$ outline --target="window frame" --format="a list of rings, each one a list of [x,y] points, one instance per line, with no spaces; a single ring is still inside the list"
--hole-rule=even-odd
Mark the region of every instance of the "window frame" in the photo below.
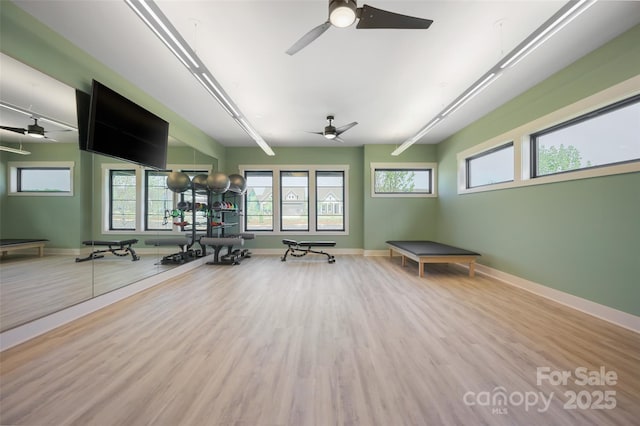
[[[273,171],[267,170],[249,170],[241,173],[248,183],[247,171],[249,173],[255,172],[256,173],[271,173],[271,186],[272,190],[271,209],[271,229],[250,229],[248,226],[248,219],[249,215],[247,214],[248,210],[248,206],[247,204],[248,200],[246,194],[243,200],[243,207],[244,217],[243,221],[242,229],[248,232],[273,232],[275,226],[273,213],[274,209],[273,190],[274,175]]]
[[[438,189],[438,164],[434,162],[400,162],[392,163],[370,162],[371,197],[376,198],[436,198],[438,195],[437,187]],[[427,170],[430,177],[430,188],[429,192],[415,192],[411,193],[395,192],[375,192],[375,172],[378,170],[394,171],[423,170]]]
[[[482,184],[482,185],[471,186],[471,170],[470,165],[471,161],[488,156],[506,149],[513,148],[515,154],[515,146],[514,141],[508,141],[510,142],[503,143],[491,148],[469,157],[465,158],[466,176],[466,181],[465,186],[467,189],[478,188],[501,184],[506,183],[513,182],[515,178],[515,171],[511,179],[493,183]]]
[[[531,135],[591,114],[597,111],[634,97],[640,95],[640,74],[578,101],[554,111],[490,139],[457,153],[457,159],[458,182],[457,189],[457,194],[465,194],[553,183],[597,177],[640,172],[640,160],[634,160],[573,170],[533,177],[532,160]],[[472,188],[466,188],[467,177],[466,159],[503,144],[512,139],[514,143],[514,181]]]
[[[138,210],[137,207],[137,190],[136,192],[134,200],[133,200],[136,206],[136,210],[133,222],[135,227],[131,228],[115,228],[113,225],[113,184],[112,186],[114,172],[132,172],[135,179],[135,186],[138,187],[139,186],[138,177],[135,168],[126,168],[122,167],[120,168],[115,168],[109,169],[108,201],[108,230],[112,232],[115,231],[124,232],[128,232],[135,231],[136,227]]]
[[[581,167],[574,169],[551,173],[543,174],[538,174],[538,161],[539,157],[538,146],[538,138],[545,135],[579,124],[615,111],[631,105],[638,104],[640,107],[640,94],[638,94],[613,103],[573,118],[539,131],[530,134],[529,154],[530,158],[530,178],[534,179],[582,170],[611,166],[639,161],[640,158],[595,165],[591,166]]]
[[[316,232],[320,232],[324,233],[334,231],[345,231],[345,191],[346,193],[345,184],[345,172],[342,170],[315,170],[315,183],[316,181],[315,190],[315,203],[316,207],[315,216],[315,228]],[[318,229],[318,218],[319,214],[317,206],[319,205],[318,196],[318,191],[319,187],[317,183],[318,181],[318,175],[324,173],[338,173],[342,174],[342,209],[341,213],[342,221],[342,228],[338,229]]]
[[[273,165],[259,164],[261,165],[241,164],[238,168],[238,173],[246,177],[246,172],[272,172],[272,198],[273,202],[272,215],[273,230],[253,230],[247,231],[262,235],[349,235],[349,165],[342,164],[328,165],[293,164]],[[308,211],[309,219],[307,231],[299,230],[281,230],[281,186],[280,171],[301,171],[308,172],[309,179],[308,200]],[[317,208],[316,171],[336,171],[344,173],[343,185],[344,195],[343,206],[344,224],[344,230],[317,230]],[[242,232],[246,232],[246,216],[242,223]],[[243,205],[243,211],[246,211],[247,201],[244,196]]]
[[[310,172],[307,170],[289,170],[281,169],[279,172],[279,178],[280,192],[281,196],[279,200],[280,206],[280,216],[279,214],[280,229],[284,232],[308,232],[310,229],[310,201],[311,197],[310,178]],[[283,186],[283,174],[287,173],[299,173],[306,174],[307,182],[306,190],[307,196],[306,200],[304,200],[304,204],[306,204],[306,228],[302,229],[290,228],[285,228],[283,212],[284,212],[284,205],[285,201],[291,201],[289,200],[285,200]]]
[[[74,193],[75,162],[58,162],[22,161],[18,162],[10,161],[7,164],[9,189],[8,196],[25,196],[29,197],[38,196],[55,196],[72,197]],[[69,191],[22,191],[20,188],[21,170],[69,170]]]
[[[150,235],[166,234],[173,235],[184,235],[180,227],[174,225],[171,230],[150,230],[146,229],[146,212],[147,204],[146,171],[160,171],[165,172],[178,171],[182,171],[190,173],[200,172],[204,174],[208,174],[212,172],[212,166],[204,164],[167,164],[167,169],[159,170],[129,163],[121,162],[123,163],[105,163],[101,164],[101,171],[102,180],[101,187],[101,209],[102,213],[101,226],[102,234]],[[136,176],[136,206],[135,229],[129,230],[110,229],[110,205],[111,199],[110,174],[110,170],[135,170]],[[179,194],[173,193],[173,205],[177,203]]]

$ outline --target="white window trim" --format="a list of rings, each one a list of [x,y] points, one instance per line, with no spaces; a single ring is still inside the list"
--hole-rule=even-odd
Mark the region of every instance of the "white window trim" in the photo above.
[[[70,197],[74,195],[74,170],[75,162],[28,161],[18,162],[9,161],[7,164],[9,188],[8,196],[23,196],[32,197],[37,196]],[[36,191],[32,192],[18,192],[17,184],[18,176],[18,168],[68,168],[70,171],[70,190],[67,192],[40,192]]]
[[[437,178],[438,172],[438,164],[434,162],[394,162],[390,163],[378,162],[370,162],[371,188],[371,198],[436,198],[438,195],[438,182]],[[405,169],[409,170],[422,169],[431,169],[431,188],[432,192],[428,194],[422,193],[375,193],[375,169],[392,169],[401,170]]]
[[[582,169],[533,178],[530,177],[530,135],[553,126],[570,120],[636,95],[640,93],[640,74],[604,90],[509,131],[463,151],[457,153],[458,187],[457,194],[465,194],[552,183],[581,179],[636,172],[640,172],[640,161],[619,164],[607,165],[586,169]],[[466,159],[478,155],[511,141],[514,142],[514,181],[471,188],[466,188]]]
[[[184,235],[175,225],[172,230],[153,230],[147,231],[144,229],[145,225],[145,182],[144,175],[146,170],[157,170],[154,169],[130,163],[103,163],[101,166],[101,177],[102,175],[101,190],[102,194],[101,201],[101,213],[102,211],[101,225],[102,233],[115,235],[119,234],[124,235]],[[110,170],[136,170],[136,230],[109,230],[109,202]],[[162,170],[169,171],[194,170],[207,170],[207,174],[212,172],[211,165],[195,164],[167,164],[167,168]]]
[[[286,165],[261,165],[238,165],[239,172],[243,177],[246,171],[265,171],[273,173],[273,179],[272,183],[273,187],[272,197],[273,201],[273,231],[252,230],[247,232],[253,232],[262,235],[349,235],[349,165],[302,165],[298,164]],[[309,231],[282,231],[280,227],[281,226],[280,211],[280,171],[309,171]],[[316,171],[344,171],[344,231],[333,231],[335,230],[320,231],[316,231]],[[242,233],[245,231],[244,219],[241,224]]]

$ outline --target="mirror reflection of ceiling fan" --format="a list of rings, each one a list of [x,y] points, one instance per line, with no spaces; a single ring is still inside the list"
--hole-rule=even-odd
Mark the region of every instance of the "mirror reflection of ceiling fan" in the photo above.
[[[34,121],[34,123],[27,126],[27,128],[23,128],[6,126],[0,126],[0,128],[6,130],[17,133],[29,136],[35,138],[43,138],[51,140],[56,142],[56,140],[47,136],[46,133],[50,133],[53,131],[46,131],[43,127],[38,124],[38,118],[34,116],[35,117],[31,117]],[[68,132],[72,130],[68,129],[64,129],[62,130],[56,130],[52,132]]]

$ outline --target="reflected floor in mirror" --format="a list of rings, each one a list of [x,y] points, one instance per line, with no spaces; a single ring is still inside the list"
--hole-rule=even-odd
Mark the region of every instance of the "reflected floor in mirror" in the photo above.
[[[140,260],[133,262],[130,257],[119,257],[108,254],[103,258],[82,262],[75,262],[76,256],[60,255],[46,255],[40,258],[31,254],[13,254],[0,258],[0,332],[52,313],[89,299],[167,270],[172,268],[176,265],[159,265],[161,256],[148,254],[140,256]]]

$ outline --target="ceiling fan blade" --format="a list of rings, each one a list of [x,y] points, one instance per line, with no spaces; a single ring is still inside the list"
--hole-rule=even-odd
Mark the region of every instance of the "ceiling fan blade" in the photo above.
[[[339,135],[345,132],[353,127],[359,123],[357,122],[353,122],[346,125],[340,127],[336,129],[336,134]]]
[[[345,142],[345,141],[339,137],[337,135],[336,137],[331,140],[338,142],[343,143]]]
[[[11,131],[17,133],[24,134],[28,131],[26,129],[22,128],[12,127],[4,126],[0,126],[0,128],[6,130]]]
[[[313,132],[309,131],[305,133],[316,134],[323,136],[324,136],[324,132]]]
[[[331,25],[330,21],[326,21],[326,22],[314,28],[307,33],[303,36],[289,48],[286,52],[289,55],[293,55],[308,45],[323,34]]]
[[[356,28],[361,29],[379,29],[383,28],[394,29],[428,29],[433,22],[432,20],[408,16],[395,13],[375,8],[368,5],[364,5],[358,10],[360,17]]]
[[[50,133],[67,132],[71,132],[75,130],[67,129],[61,129],[59,130],[45,130],[45,133]]]

